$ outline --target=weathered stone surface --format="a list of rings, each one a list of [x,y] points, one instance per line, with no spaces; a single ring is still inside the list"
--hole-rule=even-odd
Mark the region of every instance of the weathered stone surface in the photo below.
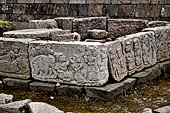
[[[164,106],[166,107],[162,107],[154,110],[154,113],[169,113],[170,111],[170,106]]]
[[[54,28],[58,28],[57,22],[53,19],[48,19],[44,20],[30,20],[29,23],[29,28],[32,29],[39,29],[46,28],[50,29]]]
[[[169,77],[170,73],[170,61],[169,60],[161,63],[159,63],[159,64],[163,73],[163,75],[165,78],[169,78],[170,76]]]
[[[163,26],[165,27],[161,27],[149,28],[142,30],[145,31],[153,31],[155,34],[156,42],[157,50],[156,55],[157,53],[157,60],[158,62],[163,61],[164,61],[170,58],[170,26]]]
[[[69,3],[70,4],[85,4],[86,2],[86,0],[70,0]]]
[[[133,35],[128,35],[124,37],[118,38],[119,42],[120,40],[123,46],[123,49],[126,60],[127,70],[128,68],[128,74],[130,75],[136,72],[137,72],[141,71],[144,67],[148,67],[153,65],[157,62],[156,55],[156,49],[157,51],[155,44],[156,46],[155,39],[153,32],[139,32],[141,33],[131,34]]]
[[[147,83],[145,82],[151,81],[157,78],[161,75],[161,69],[159,65],[155,65],[155,66],[144,70],[141,72],[135,74],[130,77],[135,78],[136,78],[136,84]]]
[[[51,0],[51,3],[55,3],[62,4],[68,4],[69,2],[69,0]]]
[[[85,42],[98,42],[103,43],[107,42],[107,39],[86,39]]]
[[[56,35],[54,33],[52,38],[51,36],[51,40],[56,41],[80,41],[81,39],[81,37],[78,33],[74,32],[75,33],[62,34]]]
[[[62,30],[57,28],[55,29],[30,29],[16,30],[3,33],[3,36],[7,38],[11,37],[12,38],[27,38],[38,39],[47,40],[51,40],[56,39],[57,36],[60,35],[67,33],[70,33],[70,31],[66,30]]]
[[[170,5],[164,5],[162,6],[161,15],[163,17],[170,17],[170,12],[169,14],[170,9]]]
[[[32,102],[28,104],[30,111],[30,113],[64,113],[64,112],[53,106],[42,102]]]
[[[143,30],[141,29],[145,28],[146,24],[148,21],[146,20],[130,19],[108,19],[108,30],[110,37],[111,38],[116,39],[116,37],[122,36],[130,34],[137,33],[137,32]]]
[[[87,4],[110,4],[110,0],[87,0]]]
[[[132,5],[131,4],[127,5],[119,5],[118,12],[118,17],[126,18],[124,17],[128,18],[126,17],[130,18],[134,18],[135,16],[136,9],[136,5]],[[113,0],[113,1],[114,1],[115,0]]]
[[[150,108],[146,108],[140,113],[152,113],[152,109]]]
[[[88,36],[91,38],[95,39],[99,39],[108,38],[108,32],[107,32],[104,30],[92,29],[94,30],[88,30]]]
[[[0,106],[2,104],[6,104],[11,103],[13,99],[13,95],[9,95],[2,93],[0,95]]]
[[[105,16],[114,17],[118,15],[118,5],[112,4],[108,5],[104,5],[103,8],[103,16]]]
[[[33,78],[38,80],[55,82],[73,84],[79,85],[100,86],[104,84],[108,81],[108,76],[109,76],[107,64],[108,64],[107,57],[107,49],[103,44],[86,42],[87,43],[81,42],[64,42],[44,41],[37,41],[30,43],[29,53],[30,55],[30,61],[32,70],[32,74]]]
[[[37,82],[33,82],[31,83],[30,84],[30,89],[34,91],[40,91],[53,92],[55,89],[55,84],[53,83],[49,83]]]
[[[62,85],[56,88],[57,90],[57,95],[62,96],[75,97],[79,97],[83,96],[83,87],[79,86],[74,86],[66,85]]]
[[[89,18],[84,18],[74,19],[73,22],[73,31],[79,33],[82,37],[84,40],[87,36],[87,31],[89,30],[98,29],[102,30],[106,30],[106,22],[107,18],[105,17],[91,17]]]
[[[27,113],[28,111],[28,103],[32,102],[31,101],[30,99],[25,99],[27,100],[18,101],[6,104],[4,104],[0,105],[0,109],[1,113]]]
[[[24,29],[28,29],[29,27],[29,23],[27,22],[14,22],[14,23],[16,27],[15,29],[18,30]]]
[[[58,27],[59,28],[64,30],[68,30],[72,31],[73,21],[75,18],[71,17],[58,17],[60,18],[55,18],[56,23],[57,21]]]
[[[106,86],[98,87],[85,87],[86,93],[86,97],[90,98],[90,99],[98,101],[98,100],[102,100],[103,102],[108,101],[114,100],[115,98],[116,97],[121,94],[123,94],[123,90],[124,84],[122,83],[116,83],[112,84],[107,84]]]
[[[29,42],[34,41],[31,39],[23,39],[5,38],[0,38],[0,75],[4,76],[17,78],[26,79],[30,78],[30,71],[28,55],[28,48]]]
[[[24,88],[28,89],[29,87],[29,82],[30,84],[31,80],[26,80],[18,79],[10,78],[6,78],[4,79],[3,80],[4,84],[7,86],[17,87],[20,88]]]
[[[132,4],[150,4],[150,0],[131,0],[132,2]]]
[[[17,0],[19,4],[20,3],[34,3],[34,0]]]
[[[100,5],[96,4],[98,5],[94,4],[90,4],[88,8],[88,16],[102,16],[102,13],[103,5]]]
[[[109,66],[111,73],[112,76],[114,80],[118,81],[122,80],[126,75],[127,77],[127,73],[126,60],[124,54],[122,50],[123,50],[120,42],[118,41],[114,41],[110,42],[106,42],[105,45],[107,46],[109,53]]]
[[[170,24],[170,22],[166,21],[149,21],[146,26],[149,28],[152,27],[156,27],[165,26],[169,24]]]

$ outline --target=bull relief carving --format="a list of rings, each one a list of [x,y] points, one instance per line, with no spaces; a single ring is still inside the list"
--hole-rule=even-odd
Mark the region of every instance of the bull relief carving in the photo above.
[[[98,85],[102,84],[107,81],[108,77],[107,61],[107,57],[106,50],[108,49],[99,46],[89,45],[78,45],[80,46],[70,44],[63,46],[63,45],[59,43],[53,44],[39,44],[36,47],[36,43],[31,43],[29,51],[30,51],[30,55],[32,71],[33,78],[40,80],[46,81],[57,82],[73,84],[84,85]]]

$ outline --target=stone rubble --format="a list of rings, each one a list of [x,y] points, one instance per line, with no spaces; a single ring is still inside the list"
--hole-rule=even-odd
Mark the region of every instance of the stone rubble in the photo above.
[[[9,95],[2,93],[0,95],[0,105],[3,104],[7,104],[11,102],[12,102],[13,98],[13,95]]]

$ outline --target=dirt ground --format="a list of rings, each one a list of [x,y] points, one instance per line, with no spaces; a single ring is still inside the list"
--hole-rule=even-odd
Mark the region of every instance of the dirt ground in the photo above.
[[[143,109],[148,107],[154,109],[158,108],[163,106],[170,105],[170,80],[165,80],[161,79],[153,82],[151,82],[148,84],[144,84],[135,88],[124,95],[122,95],[117,99],[118,101],[113,104],[109,105],[107,105],[104,103],[99,105],[97,104],[91,104],[86,101],[86,99],[80,99],[64,97],[57,97],[55,93],[39,93],[27,91],[20,90],[12,88],[6,88],[0,89],[0,93],[5,93],[14,95],[14,100],[32,99],[32,101],[45,102],[49,103],[66,112],[83,113],[138,113],[142,111]],[[53,100],[52,96],[53,97],[55,98]]]

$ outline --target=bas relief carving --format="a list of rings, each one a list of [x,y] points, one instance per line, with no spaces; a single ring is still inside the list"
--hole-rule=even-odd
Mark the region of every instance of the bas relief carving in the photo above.
[[[107,48],[108,46],[109,56],[109,65],[112,76],[114,80],[118,81],[122,80],[126,75],[127,77],[127,70],[126,66],[125,57],[123,53],[121,43],[118,41],[114,41],[116,42],[110,42],[106,43]]]
[[[28,50],[28,45],[18,42],[4,41],[3,42],[1,38],[0,43],[0,74],[6,76],[19,78],[23,78],[24,79],[29,78],[30,74],[29,68],[28,57],[27,48]]]
[[[31,62],[32,72],[33,78],[44,81],[48,80],[48,81],[74,84],[83,85],[101,85],[107,82],[108,77],[107,60],[107,55],[106,48],[100,46],[88,45],[82,45],[78,46],[72,44],[63,46],[62,44],[41,44],[37,47],[33,42],[30,46],[29,50]]]

